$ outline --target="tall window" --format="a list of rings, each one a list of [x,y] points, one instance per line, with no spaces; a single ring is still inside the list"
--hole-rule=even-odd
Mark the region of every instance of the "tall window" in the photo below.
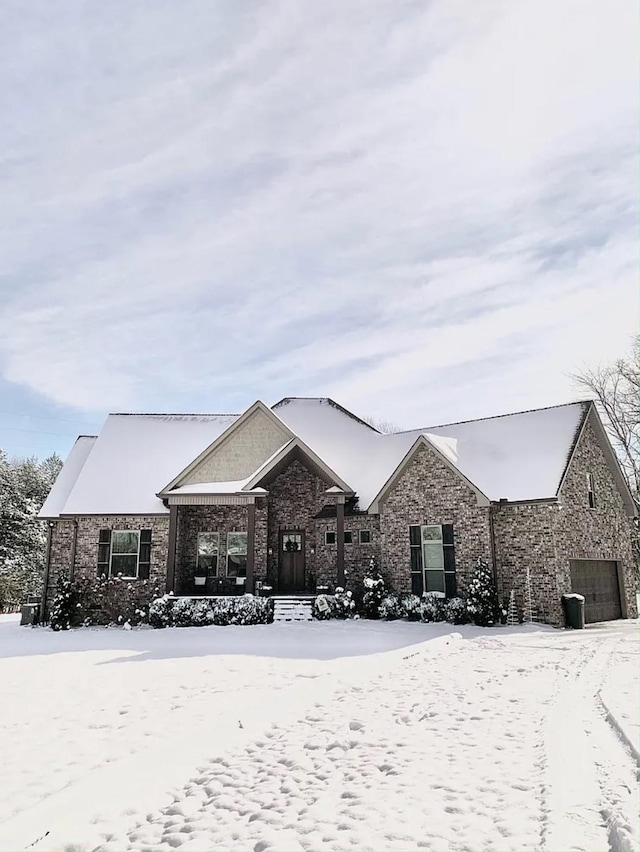
[[[453,537],[453,524],[411,526],[409,530],[411,565],[412,589],[413,593],[433,592],[452,597],[456,595],[455,561]]]
[[[220,535],[218,532],[199,532],[197,542],[197,561],[196,566],[199,574],[205,574],[209,576],[217,576],[218,572],[219,541]]]
[[[595,498],[594,481],[592,473],[587,473],[587,482],[588,498],[588,502],[589,508],[596,508]]]
[[[113,576],[121,575],[122,577],[131,578],[137,577],[138,573],[138,564],[140,545],[140,531],[130,531],[113,530],[111,538],[111,557],[110,574]]]
[[[232,577],[246,577],[247,561],[247,532],[228,532],[227,537],[227,576]]]

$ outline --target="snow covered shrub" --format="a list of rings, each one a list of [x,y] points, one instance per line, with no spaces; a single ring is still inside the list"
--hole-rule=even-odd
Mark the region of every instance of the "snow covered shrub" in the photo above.
[[[455,597],[446,601],[444,605],[445,620],[450,623],[458,625],[467,623],[469,620],[469,616],[466,601],[459,597]]]
[[[169,595],[164,595],[161,597],[157,598],[151,602],[148,612],[148,621],[151,626],[155,628],[163,628],[168,626],[172,621],[171,609],[172,607],[172,597]]]
[[[485,560],[478,559],[467,592],[467,608],[472,622],[479,626],[492,626],[499,620],[499,612],[498,597],[492,570]]]
[[[422,622],[439,622],[445,620],[445,599],[440,594],[432,592],[423,593],[420,610],[420,614]]]
[[[353,616],[355,607],[351,591],[344,591],[341,587],[337,587],[335,595],[321,594],[316,597],[313,603],[313,617],[319,620],[340,619],[345,619]]]
[[[50,608],[50,621],[51,627],[54,631],[67,630],[71,627],[79,625],[82,621],[82,616],[78,613],[79,605],[78,595],[73,583],[71,582],[66,574],[61,573],[57,579],[56,586],[56,593]]]
[[[406,618],[410,621],[419,621],[421,617],[421,600],[417,595],[409,593],[405,593],[398,596],[399,603],[402,610],[402,616],[400,617]]]
[[[273,619],[273,601],[269,598],[257,598],[250,594],[240,596],[197,599],[176,597],[165,595],[153,601],[149,609],[149,623],[156,628],[172,626],[181,627],[215,625],[224,626],[233,624],[244,625],[272,623]]]
[[[380,617],[380,606],[385,596],[385,581],[379,571],[375,570],[373,560],[372,560],[363,580],[364,592],[362,600],[362,607],[364,616],[368,618],[376,619]]]
[[[379,618],[387,620],[393,620],[405,617],[405,612],[397,595],[387,595],[382,600],[379,607]]]

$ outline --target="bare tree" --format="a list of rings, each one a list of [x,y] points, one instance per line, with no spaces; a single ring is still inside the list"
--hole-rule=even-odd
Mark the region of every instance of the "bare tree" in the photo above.
[[[628,356],[609,365],[596,367],[571,376],[579,386],[588,390],[590,395],[594,397],[602,414],[604,422],[626,477],[637,507],[640,509],[640,335],[634,341],[632,352]]]
[[[393,434],[402,431],[398,426],[391,422],[383,419],[379,419],[371,416],[367,416],[362,418],[366,423],[374,428],[378,431],[385,434]]]

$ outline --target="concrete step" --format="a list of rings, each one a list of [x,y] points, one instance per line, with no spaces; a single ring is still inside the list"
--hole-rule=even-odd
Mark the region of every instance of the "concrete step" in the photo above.
[[[312,621],[312,607],[313,597],[287,596],[274,596],[274,621]]]

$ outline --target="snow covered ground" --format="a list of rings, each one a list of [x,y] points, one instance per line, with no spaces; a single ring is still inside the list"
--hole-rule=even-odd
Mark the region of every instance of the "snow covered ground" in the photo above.
[[[280,852],[288,850],[638,850],[639,652],[637,622],[616,622],[579,631],[558,631],[547,628],[479,628],[364,621],[164,630],[89,629],[62,633],[19,627],[14,616],[0,616],[0,756],[0,850],[231,849]]]

